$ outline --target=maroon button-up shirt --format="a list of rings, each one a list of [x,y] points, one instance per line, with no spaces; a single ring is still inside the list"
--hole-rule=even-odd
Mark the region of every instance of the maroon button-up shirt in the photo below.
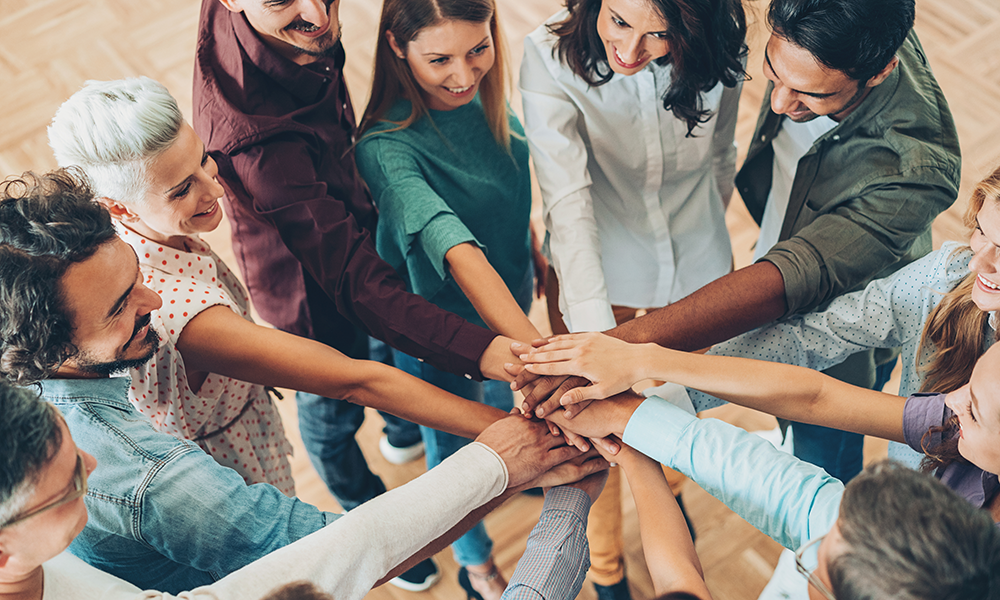
[[[478,359],[495,335],[406,291],[404,281],[377,255],[373,238],[378,215],[356,167],[352,145],[357,125],[343,75],[344,53],[339,45],[336,54],[303,67],[277,53],[262,41],[241,13],[232,13],[217,0],[202,0],[194,83],[194,127],[219,167],[219,178],[226,191],[224,203],[232,225],[233,249],[259,315],[279,329],[312,338],[343,350],[356,346],[356,325],[392,346],[446,370],[479,378]]]

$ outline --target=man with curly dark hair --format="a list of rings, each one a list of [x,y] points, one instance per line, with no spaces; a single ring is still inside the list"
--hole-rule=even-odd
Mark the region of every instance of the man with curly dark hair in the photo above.
[[[144,285],[135,252],[115,234],[109,214],[77,173],[62,169],[46,175],[27,174],[0,184],[0,379],[21,386],[38,383],[42,397],[60,409],[78,447],[102,465],[89,479],[89,521],[72,543],[71,552],[88,563],[144,589],[156,589],[173,593],[206,585],[266,555],[316,531],[339,517],[288,497],[266,482],[248,486],[238,473],[219,464],[194,443],[159,432],[129,401],[130,378],[112,375],[150,360],[160,340],[150,325],[150,313],[162,305],[159,295]],[[545,425],[518,419],[524,438],[516,443],[534,457],[532,469],[552,467],[566,448],[557,449]],[[466,524],[418,554],[416,561],[443,547],[468,528]],[[560,470],[573,480],[600,465],[590,461]],[[488,507],[476,511],[468,525],[483,517]]]

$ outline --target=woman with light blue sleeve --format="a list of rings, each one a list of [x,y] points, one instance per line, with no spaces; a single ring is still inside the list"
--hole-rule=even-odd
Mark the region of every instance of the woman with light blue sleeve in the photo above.
[[[401,274],[410,289],[440,307],[513,338],[526,342],[541,337],[525,315],[531,304],[533,286],[532,247],[529,223],[531,196],[527,147],[520,124],[507,105],[504,46],[493,0],[386,0],[382,14],[371,97],[362,122],[356,156],[358,167],[380,211],[376,242],[380,255]],[[460,566],[459,580],[470,596],[498,600],[506,585],[491,556],[492,542],[481,523],[452,545]],[[441,371],[397,352],[397,367],[459,396],[507,410],[513,406],[512,390],[503,382],[477,382]],[[469,441],[422,427],[429,469]]]
[[[560,426],[587,436],[618,435],[626,445],[686,475],[758,529],[795,553],[796,564],[808,587],[809,600],[927,600],[944,598],[995,599],[1000,577],[1000,528],[994,527],[987,512],[979,510],[928,475],[886,462],[872,466],[847,486],[815,466],[777,449],[760,437],[716,419],[701,419],[656,396],[644,399],[629,393],[613,400],[596,401],[570,421],[555,416]]]

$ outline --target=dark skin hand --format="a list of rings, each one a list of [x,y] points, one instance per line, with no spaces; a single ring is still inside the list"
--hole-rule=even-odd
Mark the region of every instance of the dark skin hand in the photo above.
[[[729,339],[780,318],[786,310],[784,281],[779,270],[771,262],[761,261],[717,279],[676,303],[660,308],[605,332],[609,335],[633,343],[654,342],[662,346],[683,351],[695,351]],[[561,408],[558,400],[569,390],[589,384],[588,380],[577,377],[540,377],[522,369],[511,386],[525,393],[523,408],[525,413],[543,417]],[[586,402],[566,407],[563,415],[570,419],[586,407]],[[511,345],[512,351],[519,355],[530,351],[522,345]]]

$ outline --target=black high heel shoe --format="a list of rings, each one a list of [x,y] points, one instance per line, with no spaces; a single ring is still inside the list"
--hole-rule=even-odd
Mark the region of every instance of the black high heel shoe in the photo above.
[[[463,566],[460,569],[458,573],[458,584],[464,589],[467,594],[467,600],[484,600],[481,594],[473,588],[471,582],[467,568]]]

